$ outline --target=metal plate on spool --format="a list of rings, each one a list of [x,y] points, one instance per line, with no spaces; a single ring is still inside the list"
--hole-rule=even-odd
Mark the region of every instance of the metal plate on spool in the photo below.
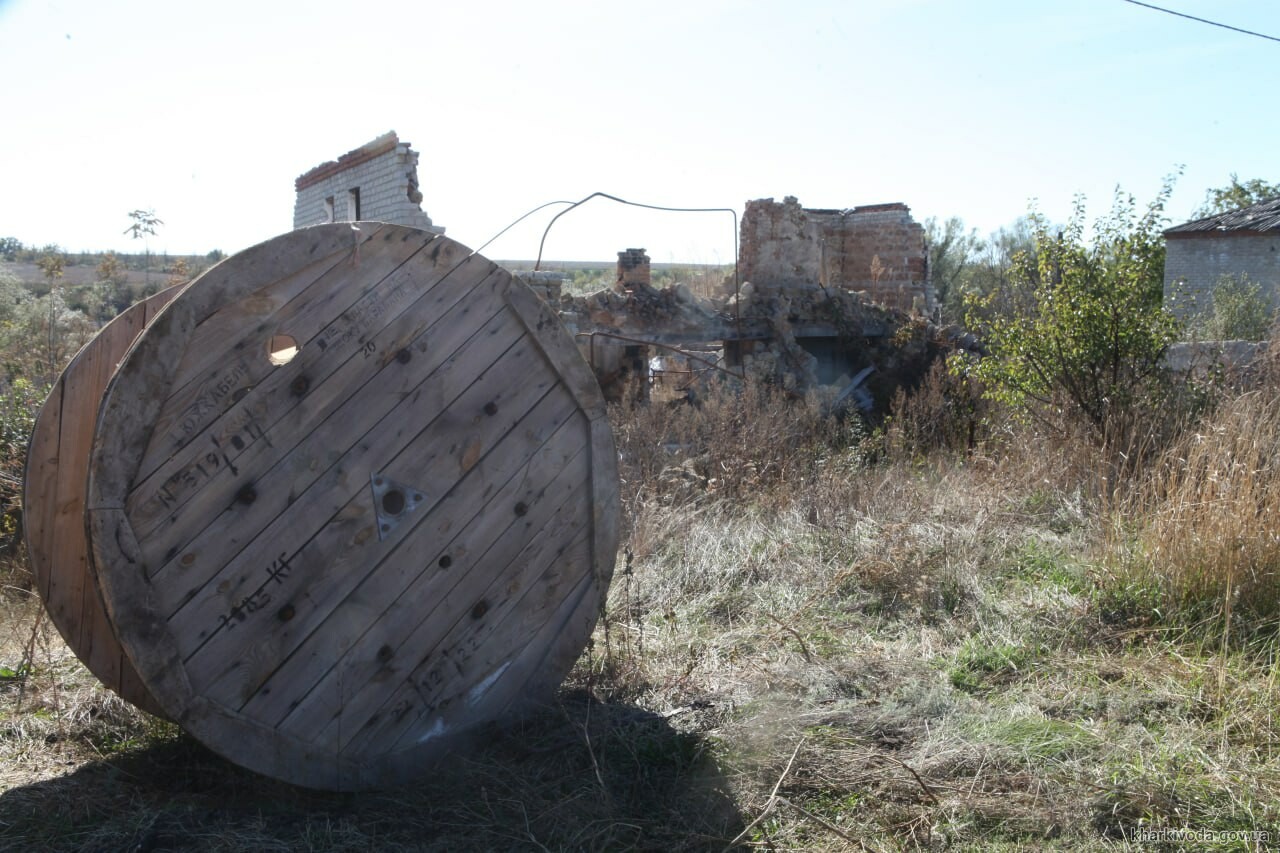
[[[235,255],[195,282],[153,323],[121,364],[103,399],[90,469],[88,517],[93,558],[117,632],[147,687],[166,711],[204,744],[249,768],[299,784],[346,789],[388,784],[414,776],[487,723],[504,719],[552,693],[588,640],[611,573],[618,538],[616,460],[599,388],[555,314],[503,270],[450,239],[407,228],[368,222],[304,228]]]

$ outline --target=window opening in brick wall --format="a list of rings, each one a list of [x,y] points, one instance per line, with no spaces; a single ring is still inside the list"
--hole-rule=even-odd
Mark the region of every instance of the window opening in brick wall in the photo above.
[[[324,208],[324,223],[331,223],[335,221],[335,200],[333,196],[326,197],[323,204]]]
[[[359,188],[353,188],[348,191],[347,206],[347,219],[350,221],[357,221],[361,219],[360,202],[360,192]]]

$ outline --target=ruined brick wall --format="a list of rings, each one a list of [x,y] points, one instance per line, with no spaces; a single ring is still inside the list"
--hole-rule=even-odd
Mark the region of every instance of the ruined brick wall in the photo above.
[[[1217,234],[1210,232],[1202,233],[1171,234],[1167,237],[1164,276],[1164,295],[1166,307],[1180,318],[1187,319],[1196,314],[1213,311],[1212,293],[1222,276],[1247,276],[1250,282],[1261,286],[1263,295],[1270,299],[1272,309],[1280,308],[1280,233],[1273,231],[1256,232],[1230,231]]]
[[[295,180],[296,195],[293,228],[298,228],[327,222],[360,219],[388,222],[443,233],[445,228],[436,226],[420,206],[422,199],[417,176],[418,155],[392,131],[337,158],[312,169]]]
[[[935,301],[928,275],[924,228],[913,220],[907,205],[899,203],[864,206],[841,210],[803,209],[795,197],[786,197],[782,203],[761,199],[747,202],[741,226],[740,265],[742,279],[760,287],[790,287],[819,284],[831,288],[865,292],[871,301],[905,310],[932,311]]]

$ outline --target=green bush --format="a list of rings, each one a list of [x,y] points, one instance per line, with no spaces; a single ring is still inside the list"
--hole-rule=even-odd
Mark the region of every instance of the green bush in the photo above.
[[[1203,336],[1210,340],[1237,340],[1260,341],[1268,338],[1275,316],[1270,302],[1262,294],[1261,285],[1251,282],[1247,275],[1236,276],[1224,275],[1218,281],[1212,295],[1212,311],[1204,321],[1200,330]]]
[[[968,299],[967,323],[981,336],[989,354],[970,367],[985,384],[986,394],[1065,433],[1078,423],[1086,426],[1098,444],[1125,455],[1142,439],[1142,426],[1133,416],[1159,394],[1165,352],[1177,336],[1178,321],[1162,307],[1164,249],[1163,210],[1172,186],[1168,181],[1155,200],[1140,214],[1132,197],[1118,193],[1110,214],[1095,224],[1092,238],[1086,239],[1083,200],[1078,198],[1072,218],[1063,229],[1054,229],[1040,214],[1032,215],[1036,251],[1018,255],[1011,276],[1012,290]]]

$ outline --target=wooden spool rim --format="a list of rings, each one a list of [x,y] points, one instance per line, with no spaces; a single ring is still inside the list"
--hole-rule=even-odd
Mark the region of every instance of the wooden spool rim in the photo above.
[[[96,576],[91,569],[84,517],[85,491],[92,445],[92,431],[100,401],[115,367],[144,330],[147,323],[185,287],[185,283],[166,288],[130,306],[106,324],[66,365],[36,417],[29,445],[23,496],[25,540],[31,567],[45,610],[72,652],[101,683],[135,706],[159,717],[165,714],[138,676],[132,664],[124,652],[107,615]]]
[[[88,514],[92,554],[114,623],[142,678],[163,708],[197,739],[239,764],[278,778],[313,787],[350,789],[384,785],[419,775],[424,765],[466,742],[475,730],[435,743],[429,730],[417,745],[399,745],[375,755],[337,754],[234,711],[195,690],[147,573],[158,569],[145,563],[146,542],[140,539],[129,514],[131,491],[154,437],[155,421],[174,378],[190,335],[224,307],[264,295],[303,259],[344,256],[354,264],[377,257],[375,240],[422,239],[423,232],[375,223],[341,223],[289,233],[231,258],[190,287],[145,333],[119,367],[102,399],[88,488]],[[587,571],[551,613],[549,627],[538,627],[535,659],[516,656],[511,679],[556,672],[555,687],[581,651],[592,630],[612,571],[618,540],[618,487],[615,452],[602,398],[593,375],[554,312],[501,269],[445,237],[433,237],[431,250],[469,265],[505,303],[553,374],[558,375],[583,425],[586,456],[588,537],[583,541],[590,561]],[[545,697],[547,685],[526,685],[532,694],[501,694],[502,716]],[[308,342],[299,342],[304,354],[317,351]]]

